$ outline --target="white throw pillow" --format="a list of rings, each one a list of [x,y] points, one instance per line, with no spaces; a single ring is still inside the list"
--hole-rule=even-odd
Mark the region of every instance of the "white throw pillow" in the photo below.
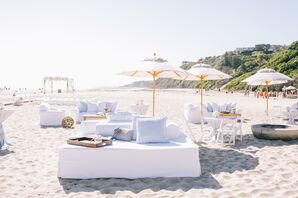
[[[78,107],[79,111],[82,112],[87,112],[88,106],[86,101],[83,100],[79,102]]]
[[[213,110],[212,106],[208,101],[207,106],[207,112],[213,112]]]
[[[177,123],[173,122],[170,122],[166,124],[166,134],[168,139],[170,140],[174,140],[179,138],[184,135],[183,134],[182,132],[181,132],[179,127]]]
[[[98,107],[96,102],[92,102],[88,101],[87,104],[88,108],[87,106],[87,112],[97,112],[98,111]]]
[[[227,112],[227,104],[225,103],[220,105],[219,106],[219,111],[222,112]]]
[[[232,112],[232,104],[231,103],[227,103],[226,106],[226,112],[230,112],[228,113]]]
[[[132,120],[133,134],[133,140],[135,140],[137,136],[137,126],[136,128],[137,119],[142,118],[151,118],[151,117],[143,115],[134,115],[132,116]]]
[[[50,105],[47,103],[41,103],[39,108],[41,112],[42,111],[43,112],[51,110],[50,109]]]
[[[166,118],[140,118],[138,119],[137,120],[137,134],[136,143],[140,144],[145,143],[159,143],[168,142],[168,139],[166,135]]]
[[[194,105],[191,103],[187,103],[184,105],[184,109],[191,109]]]
[[[107,107],[109,112],[114,112],[116,108],[117,102],[107,102],[106,104],[106,108]]]
[[[232,103],[231,106],[231,112],[234,113],[236,112],[236,107],[237,103]]]
[[[213,112],[218,111],[220,111],[220,106],[217,104],[213,102],[212,101],[212,106]]]
[[[132,120],[132,114],[129,112],[110,112],[106,114],[107,120],[111,122],[116,121],[122,121],[131,122]]]
[[[98,111],[99,112],[104,112],[104,108],[106,108],[106,102],[104,101],[99,102],[97,103]]]

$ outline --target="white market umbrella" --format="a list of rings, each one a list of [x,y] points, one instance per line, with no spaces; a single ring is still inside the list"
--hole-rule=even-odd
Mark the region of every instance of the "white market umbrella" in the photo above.
[[[119,75],[122,75],[136,77],[143,77],[152,78],[153,80],[152,87],[153,93],[152,98],[153,96],[153,105],[152,109],[153,117],[155,114],[155,99],[156,83],[156,79],[160,77],[161,78],[185,78],[186,74],[185,71],[179,68],[174,67],[169,64],[167,60],[157,57],[156,58],[156,53],[152,58],[144,59],[140,64],[140,66],[133,70],[119,73]]]
[[[211,67],[212,66],[208,64],[198,63],[191,67],[192,68],[186,71],[188,75],[183,79],[181,80],[189,80],[193,81],[200,80],[200,85],[201,101],[201,114],[203,111],[203,84],[205,80],[221,80],[231,78],[233,77],[220,71],[216,69]]]
[[[266,113],[268,117],[268,86],[271,85],[287,83],[289,81],[293,80],[293,79],[281,73],[275,71],[275,70],[267,68],[263,68],[265,69],[260,69],[257,73],[249,77],[242,81],[243,82],[245,82],[250,85],[265,85],[266,87]]]

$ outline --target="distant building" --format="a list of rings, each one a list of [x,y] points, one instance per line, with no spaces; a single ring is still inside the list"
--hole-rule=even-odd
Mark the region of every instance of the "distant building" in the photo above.
[[[284,45],[279,45],[263,44],[258,44],[256,45],[254,46],[256,47],[250,47],[236,48],[235,52],[238,54],[249,55],[253,54],[252,53],[252,52],[257,51],[261,51],[269,53],[273,53],[282,49],[286,48],[286,46]]]
[[[238,54],[249,54],[247,53],[251,54],[254,50],[256,48],[252,47],[245,47],[241,48],[236,48],[235,52]]]

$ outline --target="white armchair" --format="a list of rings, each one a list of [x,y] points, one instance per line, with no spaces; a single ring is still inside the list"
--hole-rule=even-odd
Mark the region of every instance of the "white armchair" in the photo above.
[[[197,124],[202,122],[200,121],[202,120],[200,108],[196,105],[190,103],[186,103],[184,106],[184,116],[186,120],[187,121],[191,123]]]
[[[44,127],[51,126],[61,126],[63,118],[65,117],[65,112],[64,110],[60,110],[55,108],[51,108],[49,104],[45,103],[42,103],[40,106],[40,126]]]

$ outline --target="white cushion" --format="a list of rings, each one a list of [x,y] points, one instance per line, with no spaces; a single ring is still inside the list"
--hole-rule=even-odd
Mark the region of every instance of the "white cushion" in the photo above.
[[[87,104],[88,108],[87,106],[87,112],[97,112],[98,111],[98,107],[96,102],[92,102],[88,101]]]
[[[213,112],[218,111],[220,111],[220,106],[217,104],[213,102],[212,101],[212,106]]]
[[[83,100],[79,102],[78,106],[79,112],[87,112],[88,108],[87,102],[84,100]]]
[[[111,112],[106,114],[107,120],[111,122],[116,121],[131,121],[132,119],[132,114],[128,112],[114,112],[116,113]]]
[[[133,136],[133,140],[135,140],[137,136],[137,126],[136,128],[137,119],[142,118],[151,118],[149,116],[139,115],[133,115],[132,118],[132,122]]]
[[[234,113],[236,112],[236,107],[237,103],[232,103],[231,106],[231,112],[235,112]]]
[[[104,101],[99,102],[97,104],[99,113],[100,112],[104,112],[104,108],[106,108],[106,102]]]
[[[187,103],[184,105],[184,109],[189,109],[193,107],[194,105],[191,103]]]
[[[166,118],[140,118],[138,119],[137,120],[137,134],[136,143],[140,144],[141,143],[155,143],[168,142],[168,138],[166,136]]]
[[[219,111],[222,112],[227,112],[227,104],[225,103],[220,105],[219,106]]]
[[[177,123],[173,122],[169,122],[168,124],[167,122],[166,129],[166,134],[168,139],[170,140],[174,140],[179,138],[184,135],[183,134],[180,130],[180,129]]]
[[[213,112],[213,109],[211,104],[209,102],[207,105],[207,112]]]
[[[116,108],[117,104],[117,102],[108,102],[106,103],[106,107],[107,107],[109,112],[114,112]]]
[[[227,103],[226,106],[226,112],[232,112],[232,104],[231,103]]]
[[[50,105],[47,103],[41,103],[39,109],[40,107],[40,111],[44,111],[43,112],[51,110],[50,109]]]

